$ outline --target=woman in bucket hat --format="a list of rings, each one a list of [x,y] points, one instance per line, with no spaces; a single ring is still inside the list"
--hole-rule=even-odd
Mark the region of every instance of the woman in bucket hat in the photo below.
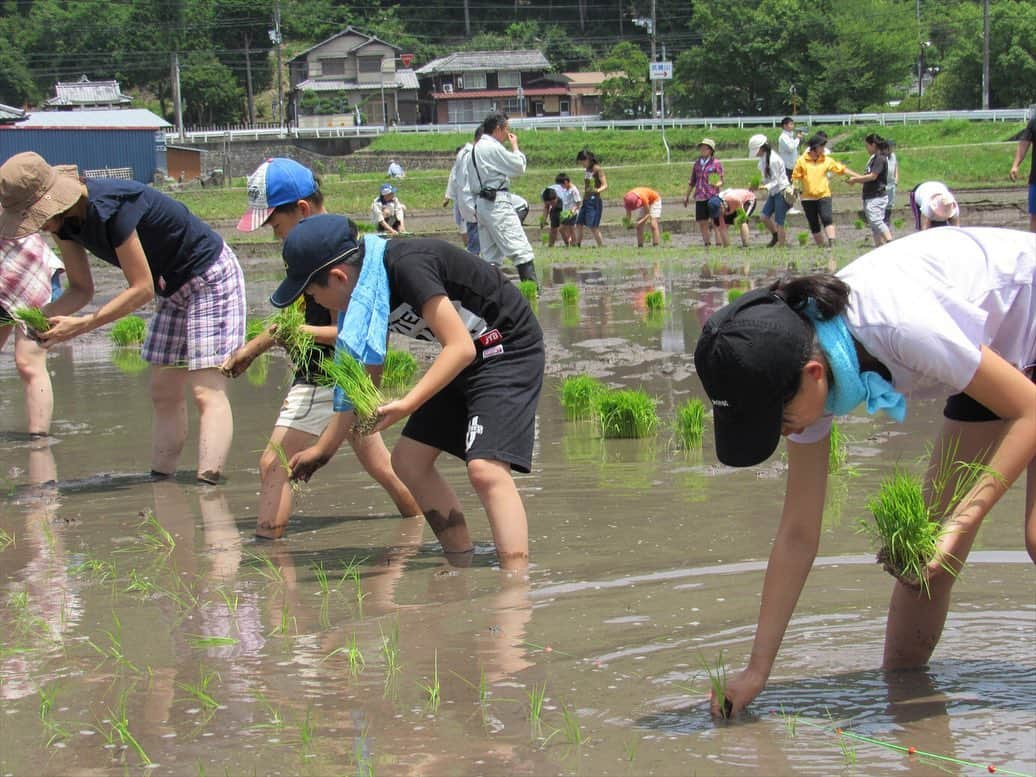
[[[141,354],[152,366],[153,438],[151,468],[154,476],[172,476],[187,435],[185,396],[189,390],[200,413],[198,480],[207,483],[220,482],[233,435],[233,417],[220,364],[244,340],[245,284],[236,257],[219,235],[176,201],[136,181],[93,179],[84,183],[52,166],[34,152],[23,152],[8,159],[0,168],[0,237],[16,238],[42,231],[53,234],[69,272],[91,277],[86,251],[121,269],[129,286],[93,313],[83,316],[59,315],[51,318],[51,328],[40,336],[45,345],[66,341],[115,321],[157,298],[157,311],[149,326]],[[70,309],[89,303],[93,293],[92,281],[86,290],[65,292],[59,305],[71,294]]]
[[[983,519],[1015,479],[1028,470],[1024,544],[1036,561],[1036,262],[1036,246],[1030,234],[1010,230],[948,228],[909,235],[865,254],[838,273],[786,279],[746,294],[708,319],[695,352],[695,366],[713,405],[717,457],[731,466],[754,466],[771,456],[783,434],[787,439],[788,475],[784,506],[764,581],[758,624],[748,666],[727,684],[726,699],[713,699],[713,712],[740,711],[763,690],[817,550],[820,538],[832,418],[862,404],[902,421],[911,387],[923,379],[942,383],[956,392],[946,401],[943,426],[933,447],[926,492],[931,495],[933,477],[958,460],[985,465],[973,487],[954,504],[952,481],[933,502],[933,515],[945,516],[936,556],[925,568],[926,597],[917,580],[897,579],[889,606],[884,655],[885,668],[916,667],[927,662],[940,637],[955,576],[967,557]],[[950,480],[964,476],[958,468]]]
[[[710,246],[710,222],[722,216],[722,203],[717,196],[724,184],[724,171],[722,163],[715,159],[716,144],[714,140],[706,137],[698,144],[699,157],[693,165],[684,200],[684,207],[688,206],[693,194],[695,205],[695,220],[698,225],[706,247]]]

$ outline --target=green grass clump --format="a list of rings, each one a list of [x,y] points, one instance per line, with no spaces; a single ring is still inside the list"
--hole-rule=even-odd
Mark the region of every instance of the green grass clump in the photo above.
[[[539,289],[536,281],[528,280],[522,280],[518,285],[520,293],[531,303],[537,300],[539,295]]]
[[[704,432],[705,406],[701,399],[692,398],[678,408],[676,418],[676,430],[679,441],[684,449],[696,448],[701,446]]]
[[[918,584],[923,591],[930,594],[925,573],[927,565],[935,555],[938,541],[946,530],[933,517],[925,499],[920,478],[899,472],[882,482],[878,494],[867,502],[874,519],[873,525],[861,519],[860,530],[880,543],[878,558],[889,572],[903,581]],[[945,570],[955,575],[955,571],[946,564],[941,564]]]
[[[377,421],[377,409],[384,404],[384,398],[373,382],[365,367],[349,354],[337,351],[334,358],[321,358],[320,365],[324,385],[334,388],[341,388],[353,406],[356,418],[355,428],[364,433],[370,433]]]
[[[264,321],[265,327],[274,327],[273,333],[278,342],[285,348],[291,361],[298,367],[307,364],[317,345],[312,335],[302,329],[305,324],[305,312],[301,304],[294,304],[280,310]]]
[[[664,309],[665,305],[665,296],[663,291],[659,290],[655,290],[647,293],[645,299],[645,303],[649,311],[660,311]]]
[[[800,246],[805,247],[810,239],[810,234],[804,231],[798,233],[797,238],[798,242]]]
[[[389,349],[386,354],[381,381],[382,390],[388,392],[405,390],[411,384],[417,371],[418,365],[416,359],[408,352]]]
[[[598,396],[596,406],[596,415],[599,420],[602,438],[642,438],[650,435],[657,429],[658,421],[654,400],[641,390],[616,390],[605,392]]]
[[[126,375],[135,375],[147,369],[149,365],[147,361],[143,359],[138,350],[133,348],[120,347],[113,349],[112,355],[112,361],[121,372]]]
[[[857,230],[861,230],[865,229],[867,225],[864,219],[858,218],[854,220],[854,225]]]
[[[579,289],[577,285],[573,283],[565,283],[560,290],[560,295],[562,303],[566,305],[576,304],[579,298]]]
[[[266,319],[249,318],[246,323],[246,341],[250,341],[265,331],[266,327]]]
[[[728,304],[733,302],[743,295],[747,290],[743,288],[736,287],[728,290],[727,293],[727,302]]]
[[[49,321],[47,317],[39,308],[33,307],[22,307],[12,311],[12,317],[23,323],[31,329],[37,332],[46,332],[50,327]]]
[[[128,315],[115,322],[110,332],[110,337],[113,343],[120,346],[133,345],[143,343],[146,335],[146,322],[141,317],[134,315]]]
[[[561,403],[569,420],[579,420],[591,417],[595,411],[597,398],[606,391],[605,386],[599,381],[587,375],[578,375],[564,379],[561,388]]]
[[[662,243],[667,244],[671,242],[672,236],[671,232],[667,231],[662,231],[660,235]]]

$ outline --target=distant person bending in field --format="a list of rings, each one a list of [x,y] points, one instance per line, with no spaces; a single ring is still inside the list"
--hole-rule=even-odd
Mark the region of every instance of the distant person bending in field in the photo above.
[[[576,221],[575,234],[575,243],[577,247],[582,245],[584,227],[589,229],[598,248],[603,246],[603,240],[599,229],[603,213],[603,201],[601,196],[608,187],[607,178],[603,169],[592,151],[588,149],[583,149],[577,153],[576,159],[584,168],[584,190],[582,204]]]
[[[863,208],[867,223],[870,228],[875,246],[879,246],[892,240],[891,230],[885,221],[888,198],[886,192],[888,143],[877,133],[869,133],[865,139],[866,148],[871,155],[863,174],[850,176],[849,183],[862,183]]]
[[[711,244],[710,233],[710,222],[720,218],[722,205],[717,196],[724,183],[724,171],[722,163],[715,159],[715,141],[709,138],[705,138],[698,144],[699,158],[694,162],[688,182],[688,187],[684,199],[684,207],[687,207],[692,197],[695,203],[695,219],[706,247]]]
[[[281,457],[289,459],[316,442],[334,417],[332,389],[319,385],[321,374],[320,363],[323,358],[333,358],[337,330],[335,314],[304,293],[295,304],[302,308],[305,323],[302,328],[314,338],[314,347],[303,363],[294,364],[294,375],[269,438],[259,460],[260,488],[255,535],[265,539],[278,539],[285,535],[293,509],[293,490]],[[241,232],[254,232],[268,225],[276,238],[283,241],[301,220],[325,212],[324,199],[318,180],[308,168],[290,158],[272,158],[265,161],[248,179],[248,208],[236,226]],[[380,434],[369,435],[350,434],[347,438],[359,462],[370,476],[383,487],[403,517],[419,515],[420,509],[391,466],[390,454]],[[224,375],[236,378],[243,374],[255,360],[278,344],[277,332],[266,329],[236,350],[220,365]],[[356,226],[348,222],[353,238]]]
[[[1012,181],[1017,180],[1019,169],[1029,149],[1036,141],[1036,116],[1033,116],[1020,136],[1015,155],[1009,175]],[[1034,151],[1030,164],[1030,170],[1028,180],[1028,200],[1029,230],[1036,233],[1036,151]]]
[[[756,195],[749,189],[727,189],[720,192],[718,196],[723,203],[722,217],[717,227],[720,231],[721,240],[725,246],[730,244],[729,233],[729,227],[736,224],[738,217],[744,215],[738,227],[738,233],[742,247],[748,247],[750,240],[750,230],[748,224],[748,218],[754,213],[756,206]]]
[[[387,177],[397,179],[401,179],[405,177],[405,172],[403,168],[395,159],[391,159],[387,171]]]
[[[749,157],[760,159],[758,165],[761,184],[767,195],[761,214],[762,220],[772,235],[768,247],[787,246],[785,224],[790,205],[783,193],[791,187],[783,159],[773,151],[766,136],[758,133],[749,139]]]
[[[833,220],[832,197],[828,176],[830,174],[859,175],[825,153],[826,138],[815,135],[808,140],[806,152],[797,160],[791,179],[801,185],[801,203],[816,245],[832,247],[836,238],[836,232]]]
[[[917,185],[910,193],[910,205],[914,216],[915,228],[920,231],[943,226],[960,226],[959,211],[959,206],[952,192],[941,181],[928,181]]]
[[[371,219],[377,231],[386,233],[390,235],[396,235],[406,231],[405,216],[406,207],[396,196],[396,189],[392,184],[381,184],[379,196],[373,201],[371,208]]]
[[[189,393],[199,411],[198,482],[221,483],[233,436],[233,419],[225,377],[219,368],[224,359],[243,343],[245,331],[245,289],[242,271],[234,254],[221,237],[181,203],[140,182],[109,179],[89,179],[85,184],[53,167],[35,152],[24,152],[10,157],[0,168],[0,237],[18,238],[43,230],[54,235],[70,278],[79,273],[85,282],[78,294],[69,289],[51,307],[51,326],[40,338],[47,345],[67,341],[115,321],[157,298],[157,310],[149,325],[141,355],[151,366],[151,393],[153,417],[151,470],[155,478],[172,477],[188,433],[186,399]],[[87,252],[120,269],[129,285],[90,314],[79,316],[66,315],[89,303],[94,290]]]
[[[650,226],[653,246],[660,246],[660,236],[659,219],[661,215],[662,203],[660,194],[654,190],[646,187],[637,187],[625,194],[624,202],[627,218],[631,220],[636,230],[636,237],[637,247],[644,247],[644,225],[650,221]]]
[[[942,527],[933,558],[913,577],[898,572],[887,614],[883,668],[919,668],[928,662],[939,640],[949,608],[952,588],[987,515],[1015,480],[1027,472],[1027,496],[1022,500],[1025,549],[1036,562],[1036,284],[1036,239],[1016,230],[946,228],[907,236],[870,251],[839,272],[781,279],[766,288],[750,291],[717,312],[704,325],[694,356],[697,373],[712,403],[717,458],[726,465],[744,467],[759,465],[774,453],[782,436],[786,437],[787,475],[783,507],[764,578],[755,635],[746,669],[728,679],[724,695],[712,699],[713,714],[738,713],[764,689],[821,542],[832,420],[861,405],[901,422],[910,407],[910,389],[930,381],[950,388],[941,429],[932,447],[925,492]],[[970,461],[984,466],[966,494],[955,499],[968,472],[954,465]],[[940,491],[933,480],[949,480]]]

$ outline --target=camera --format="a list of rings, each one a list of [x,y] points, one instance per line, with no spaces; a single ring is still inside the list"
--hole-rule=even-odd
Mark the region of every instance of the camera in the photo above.
[[[497,193],[497,190],[492,188],[485,188],[485,187],[479,190],[479,197],[491,202],[495,201]]]

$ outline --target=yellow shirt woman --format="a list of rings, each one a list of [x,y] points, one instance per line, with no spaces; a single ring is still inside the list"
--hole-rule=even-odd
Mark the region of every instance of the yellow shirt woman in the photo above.
[[[847,172],[847,168],[835,159],[824,154],[822,148],[815,151],[808,151],[801,155],[797,161],[791,176],[792,180],[802,182],[801,200],[817,200],[832,196],[827,173],[842,174]]]

